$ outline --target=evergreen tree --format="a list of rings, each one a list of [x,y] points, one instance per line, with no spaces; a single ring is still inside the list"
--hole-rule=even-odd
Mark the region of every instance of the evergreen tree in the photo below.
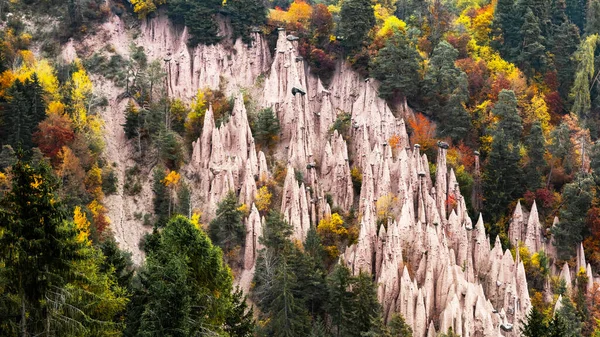
[[[163,227],[167,223],[169,216],[169,207],[170,197],[169,192],[164,184],[164,180],[166,176],[164,169],[160,168],[156,168],[153,173],[153,188],[152,188],[154,195],[153,199],[154,213],[157,218],[156,223],[156,227]]]
[[[501,118],[498,124],[498,129],[501,129],[504,133],[508,142],[516,147],[520,141],[523,128],[522,124],[522,120],[518,112],[516,96],[512,90],[502,90],[498,96],[498,100],[491,111],[497,116]]]
[[[587,35],[600,34],[600,0],[590,0],[588,4],[586,24],[585,27],[585,34]]]
[[[300,297],[295,292],[298,280],[287,260],[284,254],[278,266],[275,277],[275,281],[271,290],[273,294],[274,300],[269,306],[270,310],[269,314],[270,318],[267,328],[271,335],[290,337],[301,336],[308,334],[309,328],[309,316]]]
[[[465,138],[471,127],[471,117],[465,107],[465,103],[468,97],[468,84],[465,72],[461,72],[459,77],[456,79],[457,85],[456,89],[450,95],[447,103],[440,111],[440,121],[438,131],[439,137],[450,137],[453,141],[457,142]]]
[[[24,154],[20,152],[18,161],[13,167],[12,189],[0,201],[0,262],[3,266],[0,270],[0,279],[6,296],[2,296],[1,301],[13,301],[14,308],[19,308],[14,323],[8,323],[18,328],[19,334],[24,336],[36,334],[46,330],[46,319],[49,313],[44,300],[54,289],[64,289],[73,270],[73,262],[83,258],[76,253],[82,247],[74,240],[77,234],[73,226],[65,226],[66,214],[61,203],[55,201],[57,197],[55,193],[58,183],[51,173],[51,168],[43,162],[37,167],[33,167],[22,159]],[[9,317],[2,317],[3,321]]]
[[[568,176],[573,173],[575,161],[575,155],[574,146],[571,140],[570,130],[568,125],[564,122],[553,129],[550,134],[551,138],[551,143],[548,148],[549,151],[555,159],[558,159],[561,167]],[[555,168],[552,166],[551,171]]]
[[[327,278],[328,294],[327,310],[330,314],[331,318],[331,322],[337,337],[350,335],[354,332],[350,331],[352,325],[351,322],[354,317],[354,298],[350,288],[353,284],[354,280],[348,268],[342,265],[336,265],[333,271]]]
[[[192,1],[180,0],[173,0],[169,2],[168,13],[169,17],[175,22],[187,26],[190,34],[188,42],[189,46],[195,46],[199,44],[210,45],[218,43],[222,38],[218,36],[219,30],[215,17],[222,7],[222,2],[218,0]]]
[[[534,191],[538,189],[542,186],[542,175],[547,166],[547,163],[544,157],[546,151],[545,148],[545,141],[540,121],[536,121],[532,126],[530,133],[526,140],[529,160],[524,170],[527,189],[531,191]]]
[[[548,336],[548,327],[545,322],[545,318],[542,312],[541,312],[534,306],[531,310],[527,316],[526,322],[522,322],[522,326],[520,332],[525,337],[543,337]]]
[[[11,146],[16,149],[21,148],[25,150],[29,150],[34,146],[32,136],[37,129],[38,125],[45,117],[46,104],[43,97],[44,91],[35,72],[31,77],[23,81],[17,79],[7,90],[8,102],[4,104],[4,109],[0,113],[0,119],[3,124],[0,130],[0,143]]]
[[[518,61],[522,69],[531,76],[536,72],[543,73],[547,66],[546,50],[544,45],[545,41],[540,28],[540,24],[537,18],[534,14],[531,8],[527,8],[525,15],[523,24],[521,28],[521,36],[522,41],[521,46],[520,53],[518,57]]]
[[[143,309],[134,312],[141,313],[141,317],[130,317],[131,321],[139,318],[140,322],[137,336],[183,336],[214,334],[222,334],[226,328],[225,324],[232,311],[232,277],[229,268],[224,264],[220,249],[213,246],[206,234],[198,230],[188,219],[178,216],[168,222],[158,239],[157,248],[149,252],[146,261],[146,269],[141,272],[141,285],[137,292],[147,294],[141,305]]]
[[[523,18],[516,13],[514,0],[498,0],[496,5],[494,19],[492,25],[493,39],[492,44],[500,53],[503,58],[509,61],[514,61],[518,55],[519,43],[521,41],[520,30]]]
[[[522,194],[520,182],[519,153],[518,147],[512,145],[506,136],[503,129],[499,129],[494,135],[492,144],[492,148],[487,161],[483,184],[485,199],[484,204],[484,208],[490,215],[491,220],[495,222],[504,214],[508,205]],[[489,235],[492,239],[498,234],[496,228],[492,228]]]
[[[369,32],[375,24],[375,18],[373,8],[370,0],[347,0],[342,3],[340,15],[341,17],[338,27],[338,36],[342,37],[341,43],[348,55],[353,55],[363,47],[369,44],[367,40]]]
[[[326,272],[322,262],[322,257],[313,256],[309,253],[307,244],[309,239],[307,235],[304,252],[294,247],[293,253],[290,254],[289,263],[298,279],[295,291],[301,299],[309,313],[314,317],[322,316],[327,295],[327,288],[325,276]],[[318,251],[318,247],[312,247],[312,251]],[[312,232],[316,235],[316,230]]]
[[[579,30],[583,32],[586,25],[586,6],[587,0],[566,0],[566,13],[569,18],[571,22],[578,26]]]
[[[226,317],[225,323],[226,325],[225,330],[229,335],[231,337],[252,337],[255,328],[255,324],[253,320],[253,309],[248,307],[246,301],[246,297],[241,289],[237,288],[232,295],[232,304],[229,309],[229,312]]]
[[[569,95],[573,82],[575,70],[575,65],[571,58],[577,49],[580,40],[578,27],[569,22],[565,21],[556,27],[552,37],[551,50],[554,57],[554,67],[557,72],[557,77],[559,86],[558,89],[563,102],[568,102]]]
[[[140,121],[139,120],[140,115],[138,109],[134,106],[133,100],[129,100],[125,110],[125,124],[122,125],[127,139],[132,139],[138,137]]]
[[[405,32],[401,31],[395,31],[391,37],[386,41],[385,45],[372,60],[371,67],[371,75],[382,83],[379,90],[379,96],[385,99],[391,99],[398,94],[407,98],[412,98],[417,94],[420,77],[420,63],[421,57],[417,50],[411,44]]]
[[[376,287],[372,279],[372,276],[366,273],[361,272],[356,279],[352,287],[353,299],[354,305],[353,307],[352,318],[349,322],[349,336],[355,336],[359,337],[362,333],[366,333],[372,328],[374,320],[381,316],[381,306],[377,299]]]
[[[575,248],[579,243],[583,241],[589,230],[586,226],[586,215],[592,204],[593,194],[591,189],[594,183],[592,176],[588,174],[579,174],[572,183],[565,185],[562,195],[564,202],[564,206],[560,213],[560,221],[553,229],[553,233],[558,253],[560,258],[565,260],[571,258],[575,253]]]
[[[556,336],[559,331],[561,337],[578,337],[583,335],[581,333],[583,325],[577,311],[571,300],[566,296],[562,296],[562,302],[563,306],[557,311],[555,315],[554,322],[550,324],[550,329],[551,333],[550,336]]]
[[[396,337],[412,337],[413,335],[412,329],[406,322],[403,316],[398,313],[393,314],[389,324],[391,336]]]
[[[181,215],[188,217],[191,217],[192,210],[191,207],[191,192],[189,187],[186,183],[182,183],[182,184],[178,191],[177,196],[177,208],[176,212]]]
[[[260,26],[265,23],[267,11],[263,1],[247,0],[230,0],[225,3],[225,11],[230,19],[233,30],[233,38],[236,39],[241,36],[243,42],[249,45],[253,40],[251,33],[251,28]]]
[[[216,217],[209,223],[209,234],[212,240],[215,244],[223,249],[226,253],[235,247],[243,244],[246,233],[243,221],[243,214],[237,201],[237,197],[233,191],[230,191],[221,202],[217,205]]]
[[[273,251],[277,255],[281,255],[288,247],[289,243],[289,238],[293,232],[290,224],[283,219],[283,215],[281,213],[271,210],[266,218],[263,236],[259,239],[261,243]]]
[[[183,161],[182,147],[177,140],[176,134],[172,131],[162,130],[158,143],[159,155],[161,159],[165,166],[171,170],[177,170]]]
[[[254,136],[257,144],[265,148],[269,148],[273,146],[277,140],[279,136],[280,130],[280,126],[279,121],[273,112],[271,107],[260,110],[258,114],[254,132]]]

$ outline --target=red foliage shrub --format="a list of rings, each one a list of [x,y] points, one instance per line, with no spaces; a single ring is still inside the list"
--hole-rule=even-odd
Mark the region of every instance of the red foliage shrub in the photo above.
[[[45,155],[50,158],[55,165],[57,162],[59,151],[65,146],[69,145],[75,139],[75,134],[71,126],[71,121],[63,115],[55,114],[50,114],[46,119],[39,124],[38,131],[34,133],[33,137],[34,141]]]

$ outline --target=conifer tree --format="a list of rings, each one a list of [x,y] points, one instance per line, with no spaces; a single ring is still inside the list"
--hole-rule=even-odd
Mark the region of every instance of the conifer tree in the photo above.
[[[456,80],[457,83],[456,88],[449,96],[448,102],[446,104],[440,111],[440,121],[438,129],[438,134],[442,137],[449,137],[454,141],[458,141],[464,139],[471,127],[471,117],[465,107],[465,103],[468,97],[468,84],[465,72],[461,72],[459,77]]]
[[[543,73],[547,66],[546,50],[544,45],[545,41],[540,28],[540,24],[538,19],[533,12],[531,8],[527,8],[525,13],[524,20],[521,30],[522,42],[520,52],[518,59],[519,63],[524,71],[531,76],[536,72]]]
[[[587,0],[566,0],[566,13],[570,20],[572,22],[577,25],[580,31],[583,32],[586,25],[586,10]]]
[[[372,76],[382,82],[379,91],[380,98],[391,99],[397,94],[403,95],[401,97],[412,98],[417,94],[420,77],[419,73],[421,56],[415,48],[410,43],[404,31],[395,31],[391,37],[386,41],[385,45],[372,60],[371,69]]]
[[[0,133],[0,143],[11,145],[14,149],[21,148],[25,150],[29,150],[34,146],[32,137],[36,130],[38,125],[45,117],[46,104],[43,97],[44,91],[35,72],[31,77],[23,81],[16,79],[12,86],[7,89],[7,96],[10,97],[3,110],[0,114],[0,119],[3,123]]]
[[[522,25],[522,18],[516,13],[514,0],[498,0],[496,6],[494,18],[492,26],[493,36],[492,45],[498,50],[499,50],[503,58],[509,61],[514,61],[518,52],[518,42],[521,41],[520,34],[520,29]]]
[[[534,306],[531,310],[527,316],[527,321],[522,323],[524,323],[521,328],[521,334],[525,337],[541,337],[548,336],[548,327],[545,322],[545,318],[542,312],[541,312]]]
[[[573,182],[566,185],[563,190],[562,197],[564,201],[564,205],[559,217],[560,221],[553,229],[553,233],[558,254],[561,259],[568,259],[575,255],[575,248],[579,243],[583,241],[589,230],[586,226],[586,219],[587,211],[591,208],[593,196],[592,189],[594,181],[591,175],[582,173],[577,176]]]
[[[519,154],[517,146],[513,146],[505,134],[504,129],[499,128],[495,133],[493,138],[492,147],[487,163],[483,183],[485,199],[484,204],[484,210],[489,214],[492,221],[496,221],[505,213],[507,205],[522,194],[520,182]],[[493,227],[489,237],[494,237],[497,233]]]
[[[278,139],[280,131],[280,126],[279,121],[273,112],[271,107],[260,110],[258,114],[256,123],[255,127],[254,136],[257,143],[258,144],[263,147],[268,148],[274,145],[275,141]]]
[[[600,34],[600,0],[590,0],[588,4],[587,15],[585,30],[586,35]]]
[[[520,141],[523,129],[522,120],[518,112],[516,96],[512,90],[502,90],[498,96],[498,100],[491,111],[497,116],[501,118],[497,128],[503,130],[507,141],[511,144],[516,147]]]
[[[344,336],[354,333],[350,331],[353,317],[354,304],[353,295],[350,288],[354,281],[349,269],[342,265],[337,265],[327,279],[328,289],[328,294],[327,310],[331,316],[331,320],[335,333],[335,337]]]
[[[267,10],[263,2],[264,1],[246,0],[228,0],[225,4],[225,11],[229,17],[233,30],[234,35],[233,36],[234,40],[241,36],[243,42],[249,45],[253,40],[251,33],[251,28],[260,26],[265,22]]]
[[[536,121],[532,126],[526,142],[527,146],[529,160],[525,168],[525,179],[528,190],[533,191],[539,189],[542,185],[542,175],[547,166],[547,163],[544,157],[546,150],[544,137],[540,122]]]
[[[356,278],[352,288],[354,306],[352,316],[353,317],[349,322],[349,335],[360,337],[364,333],[368,332],[373,327],[373,320],[381,316],[381,306],[378,301],[377,298],[376,288],[371,275],[361,272]]]
[[[577,63],[577,70],[576,72],[573,86],[571,90],[570,97],[573,101],[573,105],[571,111],[576,114],[581,118],[587,117],[591,108],[590,85],[595,73],[594,67],[595,53],[599,37],[596,35],[591,35],[582,41],[577,51],[574,56],[574,58]]]
[[[573,54],[576,51],[580,41],[579,32],[577,26],[565,20],[560,25],[555,26],[554,33],[551,39],[551,50],[554,57],[554,66],[557,72],[557,76],[559,84],[558,90],[564,103],[568,102],[569,95],[573,82],[576,66],[572,59]]]
[[[348,55],[353,55],[361,49],[361,47],[368,45],[368,41],[367,40],[369,32],[375,24],[375,18],[373,8],[370,0],[345,0],[342,5],[340,14],[341,18],[338,27],[338,36],[342,37],[341,43]]]
[[[246,234],[243,222],[243,214],[237,201],[237,197],[233,191],[229,191],[223,200],[217,205],[216,217],[209,223],[209,234],[212,240],[217,246],[222,247],[226,253],[236,246],[242,244]]]

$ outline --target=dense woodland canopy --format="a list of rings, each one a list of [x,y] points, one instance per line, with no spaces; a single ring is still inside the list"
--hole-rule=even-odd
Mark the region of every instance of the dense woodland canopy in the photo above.
[[[505,247],[519,252],[526,269],[534,309],[523,332],[525,336],[600,336],[600,292],[577,287],[568,297],[565,286],[550,276],[547,255],[511,245],[507,237],[510,215],[518,200],[530,207],[535,199],[545,227],[553,233],[561,262],[573,260],[577,244],[584,241],[585,254],[596,271],[600,268],[600,92],[598,81],[600,66],[600,0],[455,0],[447,1],[397,0],[226,0],[138,0],[122,1],[76,0],[0,0],[0,217],[0,335],[5,336],[412,336],[411,329],[400,315],[384,322],[371,275],[352,276],[347,268],[337,263],[340,254],[357,240],[359,226],[353,210],[333,208],[333,215],[310,230],[304,243],[291,240],[291,228],[277,211],[286,166],[275,162],[273,178],[259,186],[255,204],[267,221],[250,296],[255,312],[247,306],[245,296],[231,285],[246,237],[243,222],[250,205],[239,204],[233,191],[218,205],[217,216],[204,225],[200,213],[190,206],[190,189],[179,173],[203,127],[204,117],[211,102],[217,126],[228,120],[234,101],[221,90],[199,89],[194,101],[186,102],[166,96],[160,61],[148,60],[143,46],[132,45],[129,57],[99,51],[70,64],[58,61],[62,43],[83,38],[113,13],[131,22],[145,20],[163,9],[176,24],[189,27],[189,47],[240,38],[247,44],[253,43],[252,32],[261,31],[273,49],[279,26],[299,36],[299,50],[313,72],[327,85],[339,62],[346,61],[363,76],[381,81],[380,95],[395,110],[406,102],[416,113],[408,122],[410,138],[433,160],[437,138],[449,142],[448,158],[473,215],[483,210],[492,242],[498,236]],[[146,255],[144,264],[134,267],[128,254],[120,250],[111,233],[104,197],[117,192],[115,165],[104,158],[103,121],[97,112],[107,107],[107,99],[93,95],[92,74],[114,82],[128,98],[124,131],[134,148],[136,165],[125,168],[124,194],[134,197],[141,194],[141,176],[152,175],[153,213],[135,214],[139,221],[154,229],[139,245]],[[279,121],[271,109],[248,111],[257,145],[271,157],[280,132]],[[332,129],[346,136],[351,117],[341,112]],[[35,17],[56,19],[51,29],[34,31]],[[232,28],[231,36],[220,36],[218,21],[225,19]],[[549,279],[554,290],[551,303],[543,299],[542,290]],[[473,151],[481,154],[482,180],[476,176]],[[355,193],[360,194],[361,173],[352,167]],[[553,316],[554,301],[562,294],[563,308]],[[555,215],[561,221],[551,229]]]

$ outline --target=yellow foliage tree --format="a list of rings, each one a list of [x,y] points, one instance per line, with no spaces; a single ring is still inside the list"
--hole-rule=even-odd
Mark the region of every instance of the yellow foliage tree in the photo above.
[[[92,92],[93,86],[91,81],[87,74],[87,73],[80,61],[75,60],[77,71],[73,73],[71,80],[71,99],[75,110],[74,121],[73,121],[76,126],[83,129],[87,124],[87,109],[86,104]]]
[[[271,203],[272,195],[267,186],[262,186],[257,192],[255,196],[255,203],[259,211],[264,212],[268,211]]]
[[[390,193],[381,197],[377,200],[376,204],[377,216],[378,220],[384,222],[388,220],[388,218],[394,218],[394,217],[399,209],[398,208],[399,204],[398,199],[394,194]]]
[[[92,243],[89,240],[90,224],[85,213],[81,211],[81,206],[76,206],[74,213],[74,223],[78,233],[76,238],[77,242],[89,245]]]
[[[286,22],[290,23],[294,23],[296,22],[302,24],[306,29],[310,20],[312,13],[312,8],[309,4],[302,0],[295,0],[290,6],[287,13],[286,18]]]
[[[339,255],[339,251],[338,246],[347,241],[349,233],[347,228],[344,226],[344,222],[341,216],[337,213],[333,213],[330,218],[322,219],[317,227],[317,232],[321,238],[323,245],[329,256],[333,259],[337,258]]]
[[[390,35],[396,30],[400,31],[404,31],[406,28],[406,23],[395,16],[391,15],[386,18],[385,19],[381,28],[377,33],[376,36],[378,37],[382,37]]]
[[[545,135],[547,135],[550,131],[550,115],[548,111],[548,107],[543,97],[538,93],[536,93],[531,100],[527,105],[525,109],[525,123],[529,124],[533,124],[534,122],[539,120]]]
[[[149,14],[155,11],[159,5],[166,3],[166,0],[130,0],[132,5],[134,6],[134,12],[137,13],[139,18],[143,19]]]
[[[181,176],[175,171],[170,171],[168,175],[163,179],[163,184],[168,187],[175,186],[179,183]]]

